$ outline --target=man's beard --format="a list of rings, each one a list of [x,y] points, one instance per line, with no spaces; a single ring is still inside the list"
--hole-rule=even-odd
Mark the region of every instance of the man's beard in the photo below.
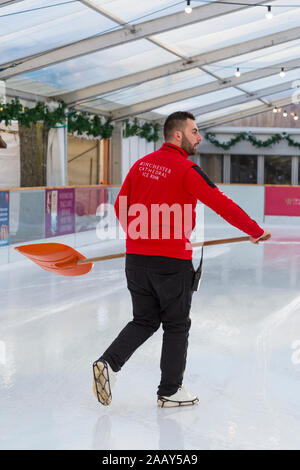
[[[183,135],[182,139],[181,148],[189,155],[195,155],[197,152],[197,145],[192,145],[189,141],[185,136],[183,132]]]

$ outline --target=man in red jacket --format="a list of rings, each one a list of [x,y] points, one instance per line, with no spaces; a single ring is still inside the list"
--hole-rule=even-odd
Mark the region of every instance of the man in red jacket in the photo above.
[[[271,232],[263,229],[235,203],[221,192],[200,167],[188,159],[189,155],[195,155],[201,139],[193,114],[185,112],[175,112],[168,117],[164,125],[165,142],[160,149],[138,160],[132,167],[123,184],[115,204],[116,214],[126,234],[126,273],[128,288],[131,294],[133,306],[133,320],[129,322],[100,358],[93,364],[94,392],[100,403],[110,405],[112,397],[111,391],[116,381],[116,374],[138,347],[142,344],[162,325],[164,331],[161,358],[161,380],[158,389],[158,406],[166,407],[193,405],[199,402],[198,397],[189,393],[182,384],[186,361],[189,330],[191,325],[190,314],[192,295],[192,285],[195,273],[192,262],[192,247],[189,239],[196,222],[195,206],[198,200],[208,206],[231,224],[249,235],[251,242],[256,244],[271,237]]]

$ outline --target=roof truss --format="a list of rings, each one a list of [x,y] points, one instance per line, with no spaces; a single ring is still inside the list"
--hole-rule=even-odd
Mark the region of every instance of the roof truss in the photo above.
[[[187,15],[183,12],[168,15],[164,17],[134,25],[129,29],[124,27],[116,31],[102,34],[41,53],[25,57],[21,59],[6,63],[1,65],[0,79],[6,79],[27,72],[40,69],[63,61],[102,50],[121,44],[123,44],[167,31],[182,27],[245,9],[252,5],[257,5],[264,4],[266,1],[248,0],[241,0],[236,4],[211,3],[207,5],[198,7],[193,9],[193,15]],[[271,3],[275,0],[268,0]]]
[[[229,77],[223,80],[216,81],[188,89],[162,96],[126,107],[120,108],[119,110],[115,110],[112,114],[113,119],[117,120],[126,118],[130,116],[138,114],[158,108],[168,104],[183,100],[204,94],[239,85],[252,81],[271,76],[277,73],[274,68],[266,67],[249,72],[242,75],[238,78],[234,76]],[[300,67],[300,59],[296,59],[284,63],[280,63],[280,67],[284,67],[286,69],[295,69]]]
[[[193,114],[196,116],[202,115],[222,109],[226,109],[231,106],[242,104],[255,100],[280,93],[288,90],[292,90],[294,81],[289,81],[283,83],[279,85],[269,87],[261,89],[251,93],[244,93],[243,95],[213,103],[209,105],[204,106],[189,110]]]
[[[259,114],[265,112],[269,111],[275,106],[279,107],[283,107],[288,105],[293,104],[294,100],[292,96],[287,98],[286,98],[272,102],[272,104],[263,104],[252,108],[248,110],[246,110],[236,113],[227,114],[211,120],[208,120],[205,122],[198,123],[198,129],[207,129],[214,126],[218,126],[222,124],[226,124],[235,120]],[[197,116],[196,121],[197,123]]]
[[[104,82],[68,93],[65,93],[57,96],[69,104],[75,104],[103,94],[116,91],[126,87],[135,86],[158,78],[193,69],[197,67],[211,64],[223,60],[271,47],[295,40],[300,38],[300,27],[292,29],[270,35],[264,37],[215,50],[204,54],[194,56],[188,59],[179,60],[165,65],[146,70],[142,72],[131,74],[112,80]]]

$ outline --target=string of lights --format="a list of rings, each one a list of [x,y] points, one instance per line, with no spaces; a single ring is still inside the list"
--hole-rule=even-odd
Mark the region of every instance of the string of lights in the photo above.
[[[275,114],[283,112],[282,113],[283,117],[286,118],[288,117],[289,113],[285,110],[281,109],[283,108],[278,108],[276,105],[273,109],[273,113]],[[296,121],[298,121],[299,117],[297,113],[293,112],[291,112],[290,115]]]
[[[249,7],[262,7],[266,9],[267,9],[265,16],[269,21],[273,18],[272,7],[269,5],[258,5],[260,4],[255,5],[243,3],[233,2],[226,2],[216,1],[212,3],[217,3],[225,5],[233,5]],[[191,0],[186,0],[187,4],[185,8],[185,13],[190,14],[192,13]],[[287,8],[287,6],[284,7]]]
[[[300,8],[300,4],[298,5],[287,5],[289,4],[283,5],[272,5],[272,6],[267,4],[267,1],[265,2],[266,4],[250,4],[246,2],[231,1],[227,0],[189,0],[189,4],[192,1],[195,3],[202,3],[209,4],[216,3],[224,5],[233,5],[250,7],[255,8],[259,7],[262,8],[267,9],[268,11],[273,8],[273,9],[282,8]],[[186,4],[188,0],[184,0]]]
[[[212,4],[218,4],[235,6],[242,6],[250,8],[255,8],[259,7],[267,9],[266,15],[267,19],[272,19],[273,17],[272,9],[283,8],[300,8],[300,5],[272,5],[252,4],[241,2],[236,2],[224,0],[181,0],[181,1],[160,9],[151,12],[147,14],[124,23],[118,26],[129,25],[134,22],[160,12],[171,9],[180,4],[186,4],[184,11],[188,14],[191,14],[192,12],[191,2],[197,3]],[[68,0],[68,1],[37,7],[29,9],[16,11],[11,13],[0,15],[0,18],[19,15],[22,14],[57,7],[64,5],[75,3],[79,3],[80,0]],[[106,30],[100,33],[101,34],[111,30]]]

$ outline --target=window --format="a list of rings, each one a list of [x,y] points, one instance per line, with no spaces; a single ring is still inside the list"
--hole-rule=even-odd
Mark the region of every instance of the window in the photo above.
[[[222,183],[223,181],[223,155],[204,154],[200,154],[200,161],[199,165],[205,172],[214,183]]]
[[[231,183],[246,184],[257,184],[257,156],[245,155],[231,155]]]
[[[277,156],[265,156],[265,184],[273,184],[278,185],[282,184],[282,185],[286,184],[287,185],[291,184],[291,157]]]

